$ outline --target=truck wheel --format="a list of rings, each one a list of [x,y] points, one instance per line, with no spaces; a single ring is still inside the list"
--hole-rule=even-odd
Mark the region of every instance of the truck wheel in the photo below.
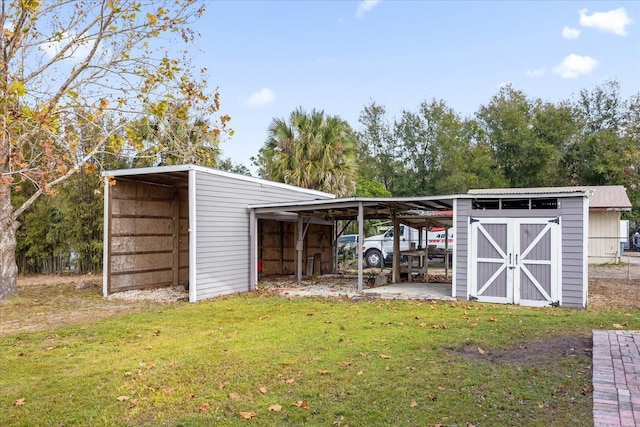
[[[370,249],[365,255],[365,261],[366,265],[368,268],[377,267],[382,267],[382,255],[380,251],[376,249]]]

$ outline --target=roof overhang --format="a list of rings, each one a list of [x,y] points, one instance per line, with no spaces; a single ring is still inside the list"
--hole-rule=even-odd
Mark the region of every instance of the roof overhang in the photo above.
[[[394,216],[400,221],[409,225],[422,226],[429,225],[452,226],[453,210],[453,202],[456,196],[430,197],[378,198],[360,197],[336,199],[249,205],[258,216],[276,212],[282,212],[295,213],[304,218],[321,218],[335,220],[352,220],[357,218],[361,207],[364,219],[387,219]]]

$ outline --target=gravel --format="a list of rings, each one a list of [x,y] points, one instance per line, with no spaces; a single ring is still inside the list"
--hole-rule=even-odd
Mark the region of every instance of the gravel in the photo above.
[[[141,301],[169,303],[188,300],[188,293],[185,291],[183,286],[177,286],[175,287],[166,287],[144,290],[132,290],[113,293],[106,297],[109,300]]]

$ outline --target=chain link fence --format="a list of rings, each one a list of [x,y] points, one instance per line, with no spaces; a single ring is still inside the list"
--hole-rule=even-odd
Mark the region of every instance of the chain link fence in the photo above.
[[[632,251],[626,250],[622,255],[618,263],[604,264],[591,264],[589,267],[589,279],[605,279],[628,280],[640,280],[640,251]]]

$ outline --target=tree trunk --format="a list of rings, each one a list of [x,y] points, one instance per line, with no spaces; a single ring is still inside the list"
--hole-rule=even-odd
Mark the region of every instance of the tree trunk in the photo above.
[[[18,227],[18,223],[12,220],[13,209],[10,197],[10,185],[6,184],[0,184],[0,300],[8,297],[17,292],[17,275],[18,271],[15,257],[16,241],[16,231]]]

